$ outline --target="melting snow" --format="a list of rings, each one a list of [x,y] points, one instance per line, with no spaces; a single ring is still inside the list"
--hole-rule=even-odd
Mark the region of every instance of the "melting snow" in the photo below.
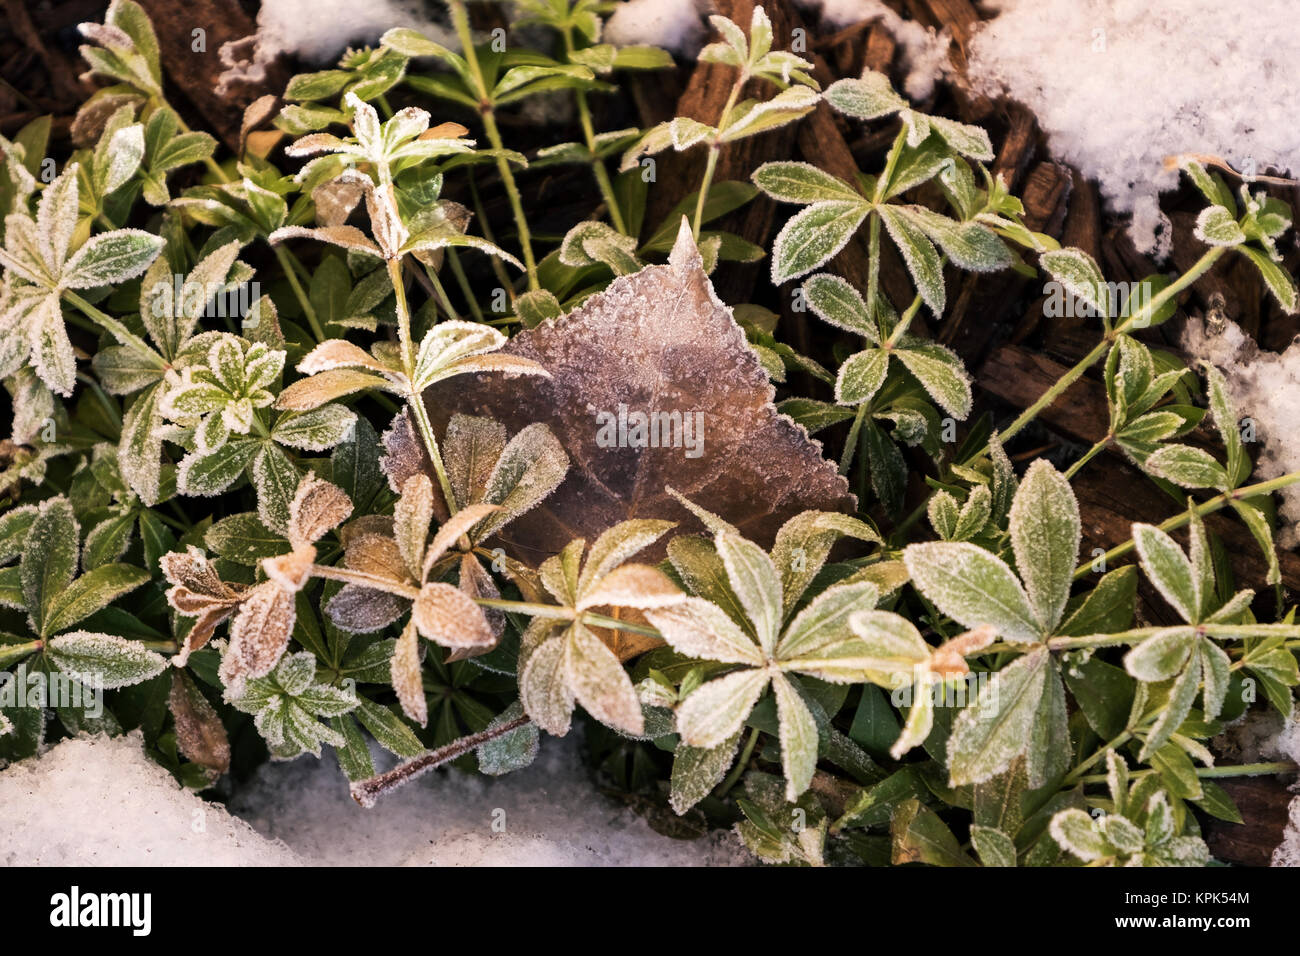
[[[115,738],[82,738],[61,742],[39,758],[14,764],[0,774],[0,865],[415,865],[649,865],[653,866],[742,865],[753,861],[729,831],[694,840],[675,840],[654,832],[644,820],[596,791],[579,759],[576,740],[548,738],[534,766],[493,780],[452,770],[437,771],[382,799],[374,810],[364,811],[350,799],[347,784],[331,757],[266,764],[230,803],[232,813],[181,788],[170,775],[144,756],[138,734]],[[376,753],[378,767],[395,762]],[[493,831],[493,821],[504,822],[504,831]]]
[[[1135,212],[1132,236],[1144,251],[1162,254],[1169,230],[1158,233],[1157,192],[1175,187],[1178,174],[1164,166],[1165,157],[1188,153],[1218,155],[1243,172],[1293,167],[1300,152],[1300,125],[1295,122],[1296,63],[1300,60],[1300,31],[1294,28],[1295,0],[1254,0],[1247,11],[1213,0],[992,0],[988,5],[1001,12],[973,39],[969,66],[973,84],[991,94],[1004,91],[1033,109],[1049,138],[1053,153],[1098,181],[1103,193],[1117,213]]]
[[[1295,342],[1284,352],[1279,354],[1260,349],[1249,335],[1229,319],[1217,334],[1203,320],[1189,319],[1184,330],[1181,344],[1190,357],[1211,362],[1224,373],[1229,392],[1239,416],[1253,420],[1257,444],[1247,448],[1257,460],[1257,470],[1264,480],[1300,469],[1300,441],[1295,432],[1296,407],[1300,400],[1300,342]],[[1287,525],[1279,529],[1279,542],[1288,548],[1300,544],[1300,486],[1292,485],[1280,491],[1282,515]]]

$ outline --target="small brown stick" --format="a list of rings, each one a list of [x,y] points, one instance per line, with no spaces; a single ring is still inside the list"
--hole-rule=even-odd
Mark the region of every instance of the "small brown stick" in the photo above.
[[[1189,153],[1166,157],[1163,164],[1167,170],[1172,170],[1178,168],[1187,160],[1194,160],[1204,165],[1218,168],[1246,182],[1265,183],[1288,186],[1300,185],[1300,180],[1289,179],[1282,177],[1259,175],[1248,176],[1232,167],[1225,159],[1214,155]]]
[[[411,781],[426,772],[476,749],[486,743],[524,726],[531,721],[527,716],[521,716],[505,723],[458,739],[444,746],[408,760],[388,771],[351,784],[351,795],[358,804],[367,809],[373,807],[378,797]]]

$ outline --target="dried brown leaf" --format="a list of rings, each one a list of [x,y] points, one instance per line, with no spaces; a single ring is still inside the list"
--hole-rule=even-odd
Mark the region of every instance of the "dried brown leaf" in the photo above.
[[[168,707],[174,718],[177,746],[181,754],[191,761],[207,769],[213,779],[226,772],[230,767],[231,751],[227,733],[217,712],[186,674],[181,669],[174,669],[168,700]]]
[[[422,636],[446,647],[488,650],[495,645],[495,638],[481,610],[467,594],[453,586],[442,583],[431,583],[423,586],[412,607],[412,617]]]
[[[272,579],[253,588],[241,606],[231,627],[230,643],[223,658],[219,674],[229,696],[236,697],[241,694],[246,679],[264,676],[274,668],[288,646],[296,616],[293,593],[284,589]]]
[[[424,694],[420,658],[420,649],[417,630],[413,620],[406,625],[396,643],[390,662],[390,674],[392,685],[405,714],[422,727],[427,725],[428,715],[427,701]]]
[[[300,482],[290,507],[289,538],[291,545],[296,549],[312,544],[348,518],[353,508],[351,500],[342,489],[331,483],[315,477],[310,471]]]
[[[506,527],[500,535],[510,553],[534,567],[574,537],[592,538],[627,517],[650,517],[681,521],[685,532],[699,527],[695,518],[664,490],[670,484],[695,501],[702,502],[753,540],[769,547],[783,522],[805,510],[850,511],[856,506],[847,484],[802,427],[775,409],[774,392],[731,312],[716,298],[688,229],[684,227],[667,265],[655,265],[616,280],[569,315],[518,333],[500,353],[532,359],[546,368],[552,377],[473,376],[435,385],[425,395],[437,428],[456,412],[493,417],[513,432],[541,419],[559,440],[572,463],[564,482],[548,499]],[[668,447],[601,447],[598,414],[618,415],[620,406],[647,414],[678,415],[677,421],[704,422],[702,446],[687,442],[684,426],[670,429]],[[663,540],[648,555],[653,562],[664,557]]]

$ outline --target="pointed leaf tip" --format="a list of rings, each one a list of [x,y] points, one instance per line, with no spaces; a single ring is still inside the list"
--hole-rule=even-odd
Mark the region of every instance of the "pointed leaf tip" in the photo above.
[[[677,273],[684,273],[692,269],[703,267],[701,254],[695,241],[693,231],[687,216],[683,215],[676,240],[669,256],[669,263]]]

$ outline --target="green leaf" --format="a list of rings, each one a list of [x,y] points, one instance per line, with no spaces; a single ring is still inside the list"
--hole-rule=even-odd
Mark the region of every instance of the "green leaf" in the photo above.
[[[1298,297],[1296,285],[1287,272],[1264,253],[1244,244],[1238,249],[1249,258],[1256,267],[1268,288],[1286,313],[1296,313],[1298,306]]]
[[[888,77],[879,72],[868,70],[858,79],[841,79],[830,85],[824,93],[824,98],[837,111],[862,120],[873,120],[910,108],[908,102],[893,89]]]
[[[970,412],[972,400],[970,379],[958,357],[944,346],[932,343],[916,344],[909,343],[905,348],[898,349],[893,352],[909,371],[915,376],[932,399],[946,411],[957,418],[964,419]]]
[[[951,786],[959,786],[984,781],[1002,772],[1030,745],[1034,721],[1038,712],[1051,659],[1046,647],[1038,647],[995,673],[973,704],[964,709],[955,722],[948,743],[948,760]]]
[[[842,250],[865,219],[871,207],[865,200],[832,200],[813,203],[788,220],[774,241],[772,251],[771,279],[773,283],[779,285],[822,266]]]
[[[359,696],[355,715],[380,745],[391,752],[402,757],[414,757],[424,752],[426,748],[410,728],[388,708]]]
[[[780,577],[771,559],[761,548],[736,534],[724,533],[716,536],[715,545],[727,571],[730,584],[745,610],[760,645],[766,654],[771,654],[776,645],[782,619],[782,587]]]
[[[870,349],[851,356],[841,366],[835,384],[835,397],[837,402],[847,405],[858,405],[871,400],[885,382],[890,353],[881,349]]]
[[[538,752],[540,735],[537,726],[530,722],[480,746],[477,751],[479,770],[484,774],[498,776],[523,768],[532,763]],[[492,729],[523,716],[523,709],[520,701],[516,701],[490,723],[487,729]]]
[[[57,595],[45,624],[43,634],[57,633],[75,624],[148,581],[151,577],[147,571],[124,564],[108,564],[93,569],[76,580],[68,587]]]
[[[786,779],[786,799],[793,802],[809,787],[816,768],[818,745],[817,727],[812,714],[789,679],[784,674],[774,674],[771,679],[778,710],[783,769]]]
[[[784,202],[806,204],[824,200],[846,200],[852,202],[861,202],[864,197],[850,184],[808,163],[798,162],[768,162],[759,167],[752,175],[753,182],[771,198]]]
[[[976,865],[961,849],[954,835],[936,813],[916,799],[909,799],[898,808],[891,821],[892,863],[899,864],[920,862],[938,866],[968,867]]]
[[[1043,633],[1053,633],[1060,621],[1068,599],[1081,536],[1081,527],[1077,502],[1068,482],[1045,458],[1033,463],[1021,483],[1012,504],[1009,531],[1017,567]]]
[[[705,683],[690,693],[677,709],[677,728],[687,745],[707,748],[716,747],[738,732],[768,683],[768,675],[760,669],[745,669]]]
[[[1246,236],[1233,213],[1228,209],[1218,205],[1212,205],[1202,210],[1195,221],[1194,236],[1210,246],[1236,246],[1246,241]]]
[[[1139,523],[1132,526],[1133,538],[1143,571],[1168,603],[1178,611],[1185,621],[1196,624],[1199,620],[1199,604],[1192,564],[1170,536],[1154,526]]]
[[[1068,292],[1078,298],[1098,314],[1107,317],[1112,314],[1109,298],[1109,288],[1100,269],[1091,257],[1080,249],[1070,247],[1041,253],[1040,264]]]
[[[47,622],[59,597],[72,581],[77,566],[79,529],[71,502],[61,496],[41,503],[26,535],[19,571],[23,598],[34,631],[42,635],[49,633]]]
[[[898,208],[890,206],[879,206],[877,211],[891,238],[900,251],[915,286],[922,299],[936,315],[941,315],[945,306],[946,298],[943,276],[943,265],[939,253],[926,235]]]
[[[65,265],[61,279],[62,287],[72,289],[82,289],[119,283],[143,273],[159,254],[165,242],[163,238],[141,230],[121,229],[94,236],[83,245]]]
[[[969,628],[992,624],[1004,639],[1015,642],[1030,643],[1038,641],[1043,633],[1024,590],[1009,567],[998,557],[970,543],[932,542],[910,545],[905,549],[904,560],[915,585],[941,611]]]
[[[734,762],[742,734],[737,733],[714,748],[699,748],[680,743],[675,750],[670,783],[670,804],[676,813],[683,814],[702,800],[721,782]]]
[[[167,661],[160,655],[145,648],[142,643],[113,635],[76,631],[54,637],[47,644],[48,655],[58,668],[87,686],[111,689],[133,685],[158,675],[167,668]]]
[[[970,832],[972,845],[978,854],[982,864],[987,867],[1016,867],[1016,849],[1014,841],[1004,832],[994,828],[982,826],[972,826]]]
[[[1230,487],[1227,472],[1210,454],[1200,449],[1180,444],[1170,444],[1162,447],[1147,457],[1143,463],[1144,470],[1153,475],[1188,489],[1213,488],[1226,491]]]
[[[839,276],[827,273],[822,273],[811,277],[803,283],[802,289],[807,302],[817,316],[831,325],[863,336],[875,345],[880,340],[879,331],[869,315],[866,304],[855,288]]]
[[[218,555],[232,562],[250,567],[258,565],[262,559],[288,553],[291,547],[285,537],[269,530],[252,511],[221,518],[208,529],[204,537],[204,543]]]

